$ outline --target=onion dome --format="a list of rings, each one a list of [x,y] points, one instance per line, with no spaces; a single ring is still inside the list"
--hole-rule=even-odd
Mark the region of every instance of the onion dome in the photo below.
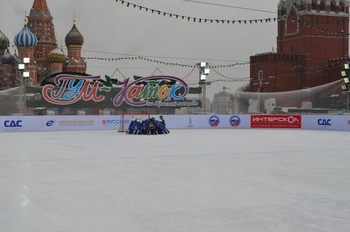
[[[4,64],[13,64],[15,61],[15,57],[11,54],[10,53],[8,48],[5,53],[1,58],[1,63]]]
[[[7,49],[7,48],[9,44],[9,40],[7,36],[0,30],[0,49]]]
[[[72,28],[68,34],[66,35],[65,40],[66,46],[73,45],[83,45],[84,41],[84,39],[82,35],[79,31],[76,26],[76,22],[74,19],[74,23]]]
[[[52,63],[64,63],[66,59],[66,57],[62,50],[58,47],[57,42],[56,40],[56,45],[54,49],[50,52],[48,56],[48,60]]]
[[[34,33],[33,34],[27,26],[27,17],[25,20],[25,24],[22,30],[15,36],[14,41],[16,46],[19,47],[28,47],[26,48],[35,47],[37,44],[37,38]]]

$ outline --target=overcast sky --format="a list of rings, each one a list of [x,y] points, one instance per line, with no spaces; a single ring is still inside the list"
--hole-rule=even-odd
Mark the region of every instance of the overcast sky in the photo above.
[[[164,74],[184,78],[193,88],[198,81],[198,68],[192,72],[192,67],[172,66],[155,62],[156,61],[182,64],[192,66],[201,61],[206,61],[212,66],[223,66],[249,61],[249,57],[258,53],[270,52],[276,46],[277,22],[238,23],[237,20],[249,20],[273,18],[277,17],[277,10],[278,0],[247,0],[243,1],[231,0],[131,0],[126,1],[143,7],[142,10],[111,0],[65,0],[59,1],[47,0],[52,15],[56,33],[60,46],[72,26],[75,11],[77,26],[85,40],[82,50],[82,56],[86,57],[109,58],[121,58],[135,56],[142,56],[155,61],[134,60],[107,61],[105,60],[87,59],[88,67],[87,73],[98,75],[112,75],[123,80],[122,74],[127,77],[132,77],[133,75],[144,76]],[[13,43],[13,38],[23,27],[23,21],[26,10],[28,16],[34,0],[0,0],[0,29]],[[229,87],[233,92],[247,82],[231,82],[216,81],[221,79],[249,77],[249,64],[230,67],[217,67],[208,75],[208,81],[215,81],[207,89],[208,97],[212,98],[213,94],[222,91],[223,86]],[[145,8],[157,10],[168,13],[191,17],[191,21],[184,20],[145,11]],[[236,23],[197,23],[199,19],[236,20]],[[161,72],[154,72],[158,67]],[[121,73],[115,72],[117,67]],[[15,48],[11,48],[12,54]],[[193,22],[194,17],[197,21]]]

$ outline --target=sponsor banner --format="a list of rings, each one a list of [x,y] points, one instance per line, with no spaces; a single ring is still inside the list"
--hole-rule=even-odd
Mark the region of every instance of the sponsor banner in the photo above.
[[[251,128],[295,128],[300,129],[302,126],[302,119],[301,115],[272,115],[268,115],[263,114],[259,115],[251,115]]]
[[[26,122],[26,121],[21,118],[23,117],[19,117],[15,118],[3,118],[1,121],[1,126],[2,130],[7,131],[19,131],[24,129]]]
[[[118,115],[112,115],[110,116],[100,116],[98,120],[99,124],[99,128],[103,130],[118,130],[121,128],[122,124],[121,117]],[[125,119],[124,122],[124,127],[127,129],[129,126],[131,119]]]
[[[37,117],[27,116],[12,116],[8,117],[0,117],[0,131],[13,131],[11,132],[20,131],[40,131],[44,129],[41,125],[42,117],[38,116]]]
[[[42,122],[43,126],[44,126],[45,130],[95,130],[99,129],[98,118],[100,117],[96,116],[45,116],[45,121]]]
[[[249,115],[200,115],[200,128],[214,128],[212,129],[219,128],[233,129],[244,128],[250,128],[250,119]]]
[[[213,128],[218,128],[222,127],[222,124],[219,116],[215,115],[211,116],[210,116],[207,122],[210,127]]]
[[[223,128],[227,129],[246,128],[295,128],[325,130],[350,131],[350,115],[270,115],[263,114],[259,115],[163,115],[168,129],[215,129]],[[121,123],[119,115],[83,116],[62,116],[56,115],[48,116],[0,116],[0,132],[33,131],[45,131],[64,130],[68,131],[79,130],[119,130]],[[161,115],[151,115],[158,119]],[[128,128],[128,121],[126,125]]]
[[[302,128],[305,129],[310,129],[329,130],[338,130],[336,131],[350,130],[350,116],[334,115],[306,115],[301,117],[303,118],[302,124]]]
[[[192,114],[190,115],[163,115],[168,129],[195,129],[204,128],[208,129],[223,128],[229,129],[244,128],[250,128],[250,115],[200,115]],[[160,115],[155,115],[156,119],[158,119]]]

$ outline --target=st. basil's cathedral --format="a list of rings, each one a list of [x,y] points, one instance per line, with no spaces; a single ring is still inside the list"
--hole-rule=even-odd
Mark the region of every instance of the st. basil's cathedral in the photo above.
[[[84,39],[77,27],[75,18],[73,21],[73,25],[71,29],[65,37],[65,43],[67,50],[67,56],[63,51],[63,46],[59,47],[56,36],[52,17],[48,6],[46,0],[34,0],[33,5],[28,16],[24,20],[24,25],[21,31],[13,39],[16,49],[12,55],[10,49],[10,41],[6,34],[0,30],[0,90],[12,88],[20,85],[19,78],[21,74],[18,68],[18,64],[23,62],[23,58],[27,57],[30,58],[30,62],[27,66],[26,69],[30,74],[26,82],[27,86],[34,85],[32,86],[40,85],[41,82],[52,73],[68,72],[77,73],[85,73],[87,68],[86,62],[81,56],[81,51]]]

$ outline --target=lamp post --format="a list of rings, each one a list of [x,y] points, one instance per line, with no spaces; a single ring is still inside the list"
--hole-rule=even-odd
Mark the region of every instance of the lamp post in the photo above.
[[[350,79],[350,64],[349,62],[345,62],[344,67],[345,70],[341,71],[341,75],[343,78],[344,83],[341,86],[342,90],[346,93],[346,109],[348,114],[350,111],[350,93],[349,89]]]
[[[349,78],[347,77],[342,80],[344,80],[344,84],[341,86],[342,90],[346,93],[346,107],[347,113],[350,113],[350,95],[349,86],[348,86],[350,82]]]
[[[205,114],[206,112],[206,87],[207,83],[209,85],[210,83],[206,81],[207,77],[208,73],[209,75],[210,70],[207,62],[202,62],[198,64],[199,66],[199,84],[201,85],[202,89],[202,107]]]
[[[223,90],[230,90],[231,94],[230,93],[231,108],[231,113],[234,114],[234,108],[233,110],[234,106],[234,96],[231,88],[229,88],[225,86],[223,86]]]
[[[29,77],[30,76],[30,72],[25,70],[27,66],[30,62],[30,58],[26,57],[24,58],[23,59],[23,63],[18,64],[18,68],[20,72],[20,78],[21,86],[20,90],[21,94],[20,105],[20,114],[25,114],[26,112],[26,81]]]

